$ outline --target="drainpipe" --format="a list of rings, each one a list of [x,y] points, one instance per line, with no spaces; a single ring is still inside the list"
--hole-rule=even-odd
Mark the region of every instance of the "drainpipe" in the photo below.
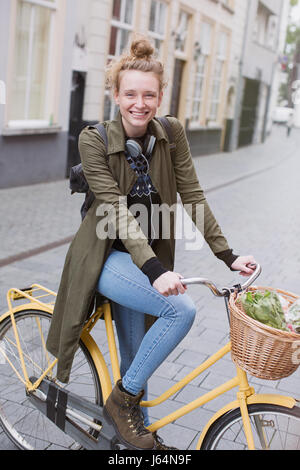
[[[229,144],[229,152],[235,151],[238,146],[238,139],[240,124],[240,111],[243,89],[243,68],[245,56],[249,25],[249,21],[248,20],[250,16],[251,0],[247,0],[247,8],[245,26],[243,41],[242,51],[239,64],[239,73],[237,87],[236,97],[235,104],[234,117]]]

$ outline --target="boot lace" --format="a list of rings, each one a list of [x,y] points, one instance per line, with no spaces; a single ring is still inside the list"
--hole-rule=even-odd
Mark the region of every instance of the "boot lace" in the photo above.
[[[145,427],[143,423],[144,419],[144,417],[141,409],[139,405],[135,404],[130,404],[128,403],[121,407],[126,410],[128,413],[129,420],[128,420],[131,424],[132,427],[136,430],[136,434],[139,435],[144,435],[149,433],[149,432]]]

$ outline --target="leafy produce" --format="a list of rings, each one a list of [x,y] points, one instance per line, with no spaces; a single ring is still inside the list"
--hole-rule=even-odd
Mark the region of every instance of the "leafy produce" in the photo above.
[[[271,327],[279,329],[285,331],[289,331],[279,297],[276,293],[268,291],[263,292],[258,291],[254,292],[247,292],[241,295],[240,299],[245,312],[248,315],[252,318],[258,321]]]
[[[285,314],[286,321],[293,331],[300,333],[300,299],[298,299],[290,306]]]

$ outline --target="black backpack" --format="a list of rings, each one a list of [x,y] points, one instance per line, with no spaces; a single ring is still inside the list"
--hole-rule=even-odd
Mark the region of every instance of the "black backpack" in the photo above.
[[[92,204],[95,198],[94,193],[90,189],[88,183],[86,179],[83,170],[81,163],[71,168],[70,173],[69,179],[70,183],[71,194],[76,193],[85,193],[85,199],[83,204],[81,208],[81,216],[83,220]],[[167,117],[161,117],[157,118],[167,132],[169,143],[170,152],[173,163],[175,156],[176,145],[174,141],[172,128],[170,123]],[[108,145],[108,140],[106,130],[103,124],[99,123],[95,125],[89,126],[90,127],[97,129],[107,149]]]

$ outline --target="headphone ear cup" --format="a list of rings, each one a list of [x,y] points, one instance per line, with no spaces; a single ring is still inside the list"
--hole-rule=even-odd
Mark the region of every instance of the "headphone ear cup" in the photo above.
[[[138,142],[132,139],[128,139],[130,140],[127,140],[125,146],[127,151],[132,157],[136,158],[142,154],[142,149]]]
[[[145,149],[146,147],[145,154],[146,158],[149,158],[152,154],[156,141],[156,140],[155,136],[151,135],[148,139],[150,139],[146,142]]]

